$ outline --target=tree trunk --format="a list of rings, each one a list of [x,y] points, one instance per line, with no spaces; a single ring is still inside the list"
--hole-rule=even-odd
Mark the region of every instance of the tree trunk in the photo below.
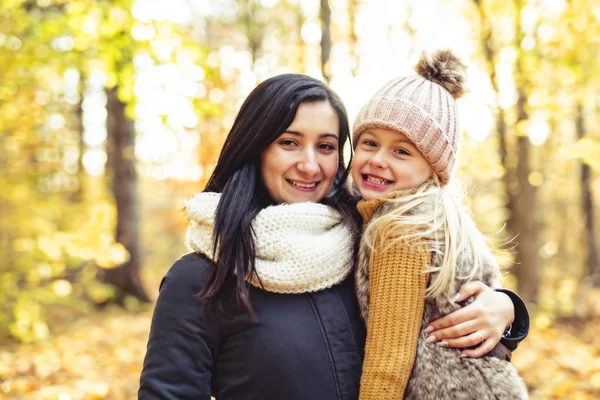
[[[518,291],[525,301],[536,301],[539,283],[537,267],[537,231],[535,223],[535,189],[529,182],[530,168],[529,164],[530,142],[527,136],[517,135],[516,151],[510,151],[507,140],[508,128],[506,122],[506,114],[497,102],[496,125],[500,157],[504,170],[503,180],[507,197],[506,206],[509,213],[506,224],[508,230],[517,241],[515,263],[513,270],[518,282]],[[493,36],[491,22],[485,11],[485,7],[482,0],[473,0],[478,10],[481,21],[481,30],[482,44],[493,88],[498,96],[499,90],[498,79],[495,70],[495,63],[496,51]],[[518,94],[516,127],[519,123],[528,119],[526,104],[527,99],[522,78],[521,54],[517,59],[515,75]],[[520,8],[517,4],[516,10],[517,50],[522,36],[520,28]],[[516,168],[508,155],[515,152],[517,156]]]
[[[498,137],[498,149],[500,158],[500,162],[504,169],[504,173],[502,178],[504,185],[506,197],[506,207],[508,211],[508,216],[506,220],[506,226],[507,230],[512,236],[516,235],[516,229],[514,225],[514,218],[517,186],[514,177],[516,175],[508,157],[509,151],[507,137],[507,133],[506,112],[500,107],[499,100],[499,85],[495,67],[496,49],[492,31],[491,22],[485,11],[482,0],[473,0],[476,6],[480,17],[482,45],[488,72],[492,86],[496,95],[496,105],[495,126]]]
[[[517,151],[518,161],[516,169],[517,174],[518,190],[514,205],[513,222],[515,233],[519,234],[517,249],[515,275],[517,279],[519,293],[525,301],[536,302],[539,286],[538,261],[538,246],[535,207],[535,188],[529,182],[530,169],[529,160],[531,144],[528,135],[519,135],[516,131],[517,137]],[[521,26],[521,11],[523,7],[523,0],[515,0],[516,12],[515,24],[516,34],[515,47],[517,51],[517,57],[515,65],[515,82],[517,89],[517,119],[515,123],[515,129],[529,118],[526,108],[527,101],[525,71],[523,65],[523,51],[520,47],[525,35]]]
[[[303,13],[302,8],[299,2],[295,6],[295,25],[296,31],[295,38],[298,50],[298,54],[296,63],[298,71],[302,72],[306,71],[306,55],[309,54],[309,50],[307,49],[307,45],[302,36],[302,28],[306,20],[306,18]]]
[[[331,9],[328,0],[320,0],[320,15],[322,36],[321,39],[321,68],[324,79],[329,83],[331,80],[332,76],[331,76],[330,59],[332,43],[331,34]]]
[[[348,0],[349,34],[349,39],[350,57],[352,57],[354,63],[351,71],[353,76],[355,76],[358,74],[359,62],[358,39],[356,32],[356,19],[358,11],[358,0]]]
[[[498,137],[498,143],[501,165],[503,166],[504,172],[502,178],[504,185],[506,197],[506,202],[505,204],[508,211],[508,215],[506,221],[506,226],[507,230],[512,236],[516,235],[516,229],[514,221],[515,205],[517,195],[515,189],[517,186],[515,180],[515,174],[514,169],[510,164],[507,156],[509,151],[507,141],[507,134],[506,115],[503,109],[499,107],[496,118],[496,126]]]
[[[252,66],[254,67],[260,50],[262,46],[263,35],[261,31],[260,24],[256,21],[257,13],[257,7],[253,1],[254,0],[240,0],[238,2],[241,12],[240,18],[241,22],[244,27],[249,49],[252,57]]]
[[[517,252],[515,261],[516,265],[514,272],[518,282],[518,289],[521,296],[525,301],[536,302],[539,285],[539,280],[537,264],[538,258],[537,231],[535,221],[535,190],[529,181],[530,168],[529,163],[530,148],[531,144],[528,136],[520,135],[517,138],[517,150],[518,162],[516,172],[518,187],[514,205],[514,212],[511,216],[515,232],[519,235],[517,239]],[[523,87],[516,88],[518,93],[517,110],[517,120],[515,126],[529,118],[525,106],[527,100]],[[520,71],[516,76],[521,76]]]
[[[83,199],[86,174],[83,163],[83,158],[85,151],[84,133],[83,114],[83,104],[85,91],[86,77],[82,70],[80,68],[80,81],[78,86],[79,100],[74,110],[75,130],[77,131],[78,147],[79,153],[77,163],[77,188],[71,198],[74,203],[81,203]]]
[[[118,267],[104,271],[104,281],[115,285],[119,290],[116,301],[122,302],[126,296],[130,295],[144,302],[148,302],[149,298],[145,291],[140,277],[141,263],[141,253],[139,235],[139,209],[137,189],[137,176],[135,168],[135,134],[134,123],[125,114],[125,104],[119,100],[117,95],[118,87],[106,90],[107,96],[107,148],[108,166],[111,173],[111,188],[116,203],[117,213],[116,241],[122,244],[128,251],[130,255],[130,260]]]
[[[585,223],[585,230],[583,234],[583,244],[587,250],[585,259],[586,271],[586,275],[590,276],[592,284],[597,287],[600,286],[600,265],[598,261],[598,256],[595,238],[594,215],[594,207],[591,189],[591,170],[590,166],[582,162],[580,179],[581,185],[581,202],[582,212]],[[583,107],[581,103],[576,106],[576,129],[578,139],[582,139],[585,134],[585,127]]]

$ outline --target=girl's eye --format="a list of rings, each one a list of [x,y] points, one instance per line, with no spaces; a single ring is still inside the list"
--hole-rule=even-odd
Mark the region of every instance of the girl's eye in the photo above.
[[[407,150],[400,148],[398,149],[396,149],[395,152],[400,155],[410,155],[410,154]]]
[[[364,140],[363,143],[364,144],[369,147],[376,147],[377,145],[374,141],[370,140]]]

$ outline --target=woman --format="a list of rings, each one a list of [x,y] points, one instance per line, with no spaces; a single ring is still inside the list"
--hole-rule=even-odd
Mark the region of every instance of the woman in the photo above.
[[[155,309],[139,392],[140,399],[209,399],[211,394],[219,400],[228,399],[358,399],[365,333],[357,307],[352,276],[359,225],[355,204],[346,187],[347,172],[343,157],[343,148],[349,137],[347,114],[339,97],[322,82],[306,76],[289,74],[274,77],[260,84],[248,97],[240,109],[206,189],[187,204],[190,226],[187,237],[188,244],[194,251],[175,262],[163,280]],[[479,295],[473,304],[434,323],[431,335],[447,341],[450,347],[456,339],[463,348],[474,345],[463,338],[474,331],[487,332],[496,344],[503,330],[514,320],[515,310],[508,296],[477,284],[461,289],[462,296]],[[518,315],[527,311],[517,301],[517,326],[512,331],[526,331],[529,318]],[[516,332],[513,341],[519,342],[525,336]]]

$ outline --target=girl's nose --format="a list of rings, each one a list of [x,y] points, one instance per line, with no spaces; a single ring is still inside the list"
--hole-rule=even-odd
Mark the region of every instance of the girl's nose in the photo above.
[[[387,167],[387,163],[385,159],[385,157],[382,151],[378,151],[370,158],[368,163],[373,167],[380,168],[385,168]]]

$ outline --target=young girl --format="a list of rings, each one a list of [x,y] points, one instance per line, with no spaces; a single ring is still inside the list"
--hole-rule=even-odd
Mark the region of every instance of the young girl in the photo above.
[[[496,287],[499,268],[483,237],[461,204],[461,199],[450,183],[459,143],[459,125],[455,99],[462,95],[466,68],[450,51],[440,51],[431,56],[424,55],[416,67],[418,75],[395,79],[383,87],[361,110],[355,122],[353,137],[355,155],[352,164],[352,177],[363,199],[357,206],[364,220],[364,234],[361,242],[356,277],[356,288],[362,316],[367,323],[367,338],[359,399],[484,399],[527,399],[526,388],[511,363],[495,357],[463,358],[459,349],[448,348],[445,341],[435,344],[435,337],[427,338],[429,322],[465,306],[454,302],[456,289],[468,281],[479,280],[491,287]],[[477,344],[487,339],[478,331],[473,334]]]

